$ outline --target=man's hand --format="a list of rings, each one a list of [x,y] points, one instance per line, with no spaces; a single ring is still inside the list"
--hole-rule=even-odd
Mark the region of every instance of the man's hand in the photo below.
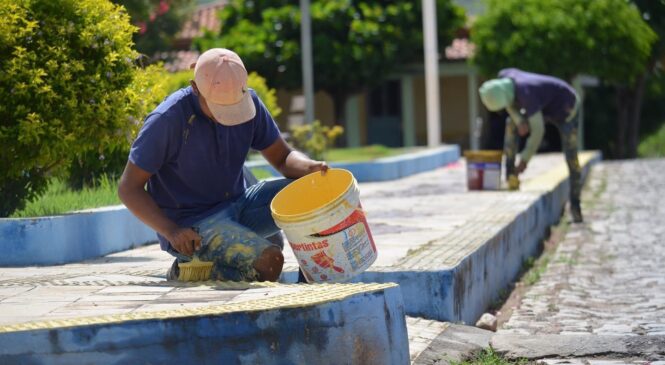
[[[321,171],[323,175],[329,168],[326,162],[313,160],[304,154],[291,148],[281,136],[269,147],[261,151],[264,158],[284,176],[293,180],[314,172]]]
[[[520,161],[518,165],[515,167],[515,171],[517,174],[521,174],[525,170],[527,166],[527,162],[525,161]]]
[[[529,134],[529,130],[530,131],[528,122],[524,121],[520,123],[519,123],[517,127],[518,133],[521,137],[524,137]]]
[[[152,174],[144,170],[128,161],[124,172],[119,182],[118,193],[121,200],[133,214],[137,216],[140,220],[165,237],[171,244],[175,250],[185,255],[191,256],[196,248],[200,247],[201,243],[201,237],[191,229],[187,228],[182,228],[166,216],[162,210],[158,207],[154,200],[147,192],[144,187]]]
[[[322,175],[326,175],[325,174],[329,168],[329,167],[325,161],[317,161],[313,160],[311,164],[309,165],[308,170],[311,172],[321,171]]]
[[[187,256],[192,256],[195,251],[200,248],[201,244],[201,236],[192,229],[190,228],[186,228],[178,227],[166,237],[169,242],[174,249],[180,253]]]

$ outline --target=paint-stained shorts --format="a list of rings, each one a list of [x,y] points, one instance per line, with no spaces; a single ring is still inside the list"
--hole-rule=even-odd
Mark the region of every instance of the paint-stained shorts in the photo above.
[[[271,181],[263,181],[248,188],[245,194],[228,207],[194,223],[190,226],[202,236],[201,248],[195,253],[202,261],[210,261],[214,263],[210,279],[215,280],[248,281],[258,281],[258,274],[252,265],[266,248],[273,246],[283,249],[264,238],[279,232],[270,213],[269,205],[275,195],[292,180],[280,179]],[[181,262],[189,262],[192,258],[177,252],[169,244],[167,251]]]

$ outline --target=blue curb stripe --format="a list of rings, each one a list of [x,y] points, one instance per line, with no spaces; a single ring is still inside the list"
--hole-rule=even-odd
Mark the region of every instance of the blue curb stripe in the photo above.
[[[392,157],[378,159],[373,161],[363,162],[341,163],[331,163],[330,165],[334,167],[346,169],[352,172],[358,182],[368,182],[393,180],[419,173],[433,170],[434,169],[457,161],[460,157],[460,149],[458,145],[448,145],[413,153]],[[282,176],[270,165],[264,161],[251,161],[246,163],[247,167],[264,169],[274,176]]]
[[[23,219],[13,218],[0,218],[0,252],[0,266],[54,265],[80,261],[113,253],[156,241],[155,232],[141,222],[122,205],[65,215]]]

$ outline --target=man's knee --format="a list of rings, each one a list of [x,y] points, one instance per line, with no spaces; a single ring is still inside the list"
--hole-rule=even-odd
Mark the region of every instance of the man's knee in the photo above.
[[[270,246],[264,250],[254,263],[253,265],[259,276],[259,281],[276,281],[278,280],[282,270],[284,262],[284,257],[280,249],[274,246]]]

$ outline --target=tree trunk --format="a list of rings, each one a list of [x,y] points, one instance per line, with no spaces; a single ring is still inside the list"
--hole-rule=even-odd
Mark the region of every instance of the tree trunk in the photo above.
[[[616,97],[617,115],[617,131],[615,143],[616,145],[614,149],[615,158],[625,158],[626,144],[626,134],[630,105],[630,101],[627,97],[627,91],[625,87],[619,86],[617,89]]]
[[[626,157],[631,158],[637,157],[637,149],[639,142],[639,137],[642,107],[647,77],[649,72],[645,71],[639,78],[636,83],[630,94],[631,102],[631,112],[628,121],[627,146],[626,153]]]
[[[332,95],[334,107],[334,124],[342,126],[345,130],[345,134],[347,133],[348,129],[345,118],[345,106],[348,99],[348,93],[339,92],[337,93],[333,93]],[[341,147],[347,145],[346,138],[339,138],[336,144]]]

